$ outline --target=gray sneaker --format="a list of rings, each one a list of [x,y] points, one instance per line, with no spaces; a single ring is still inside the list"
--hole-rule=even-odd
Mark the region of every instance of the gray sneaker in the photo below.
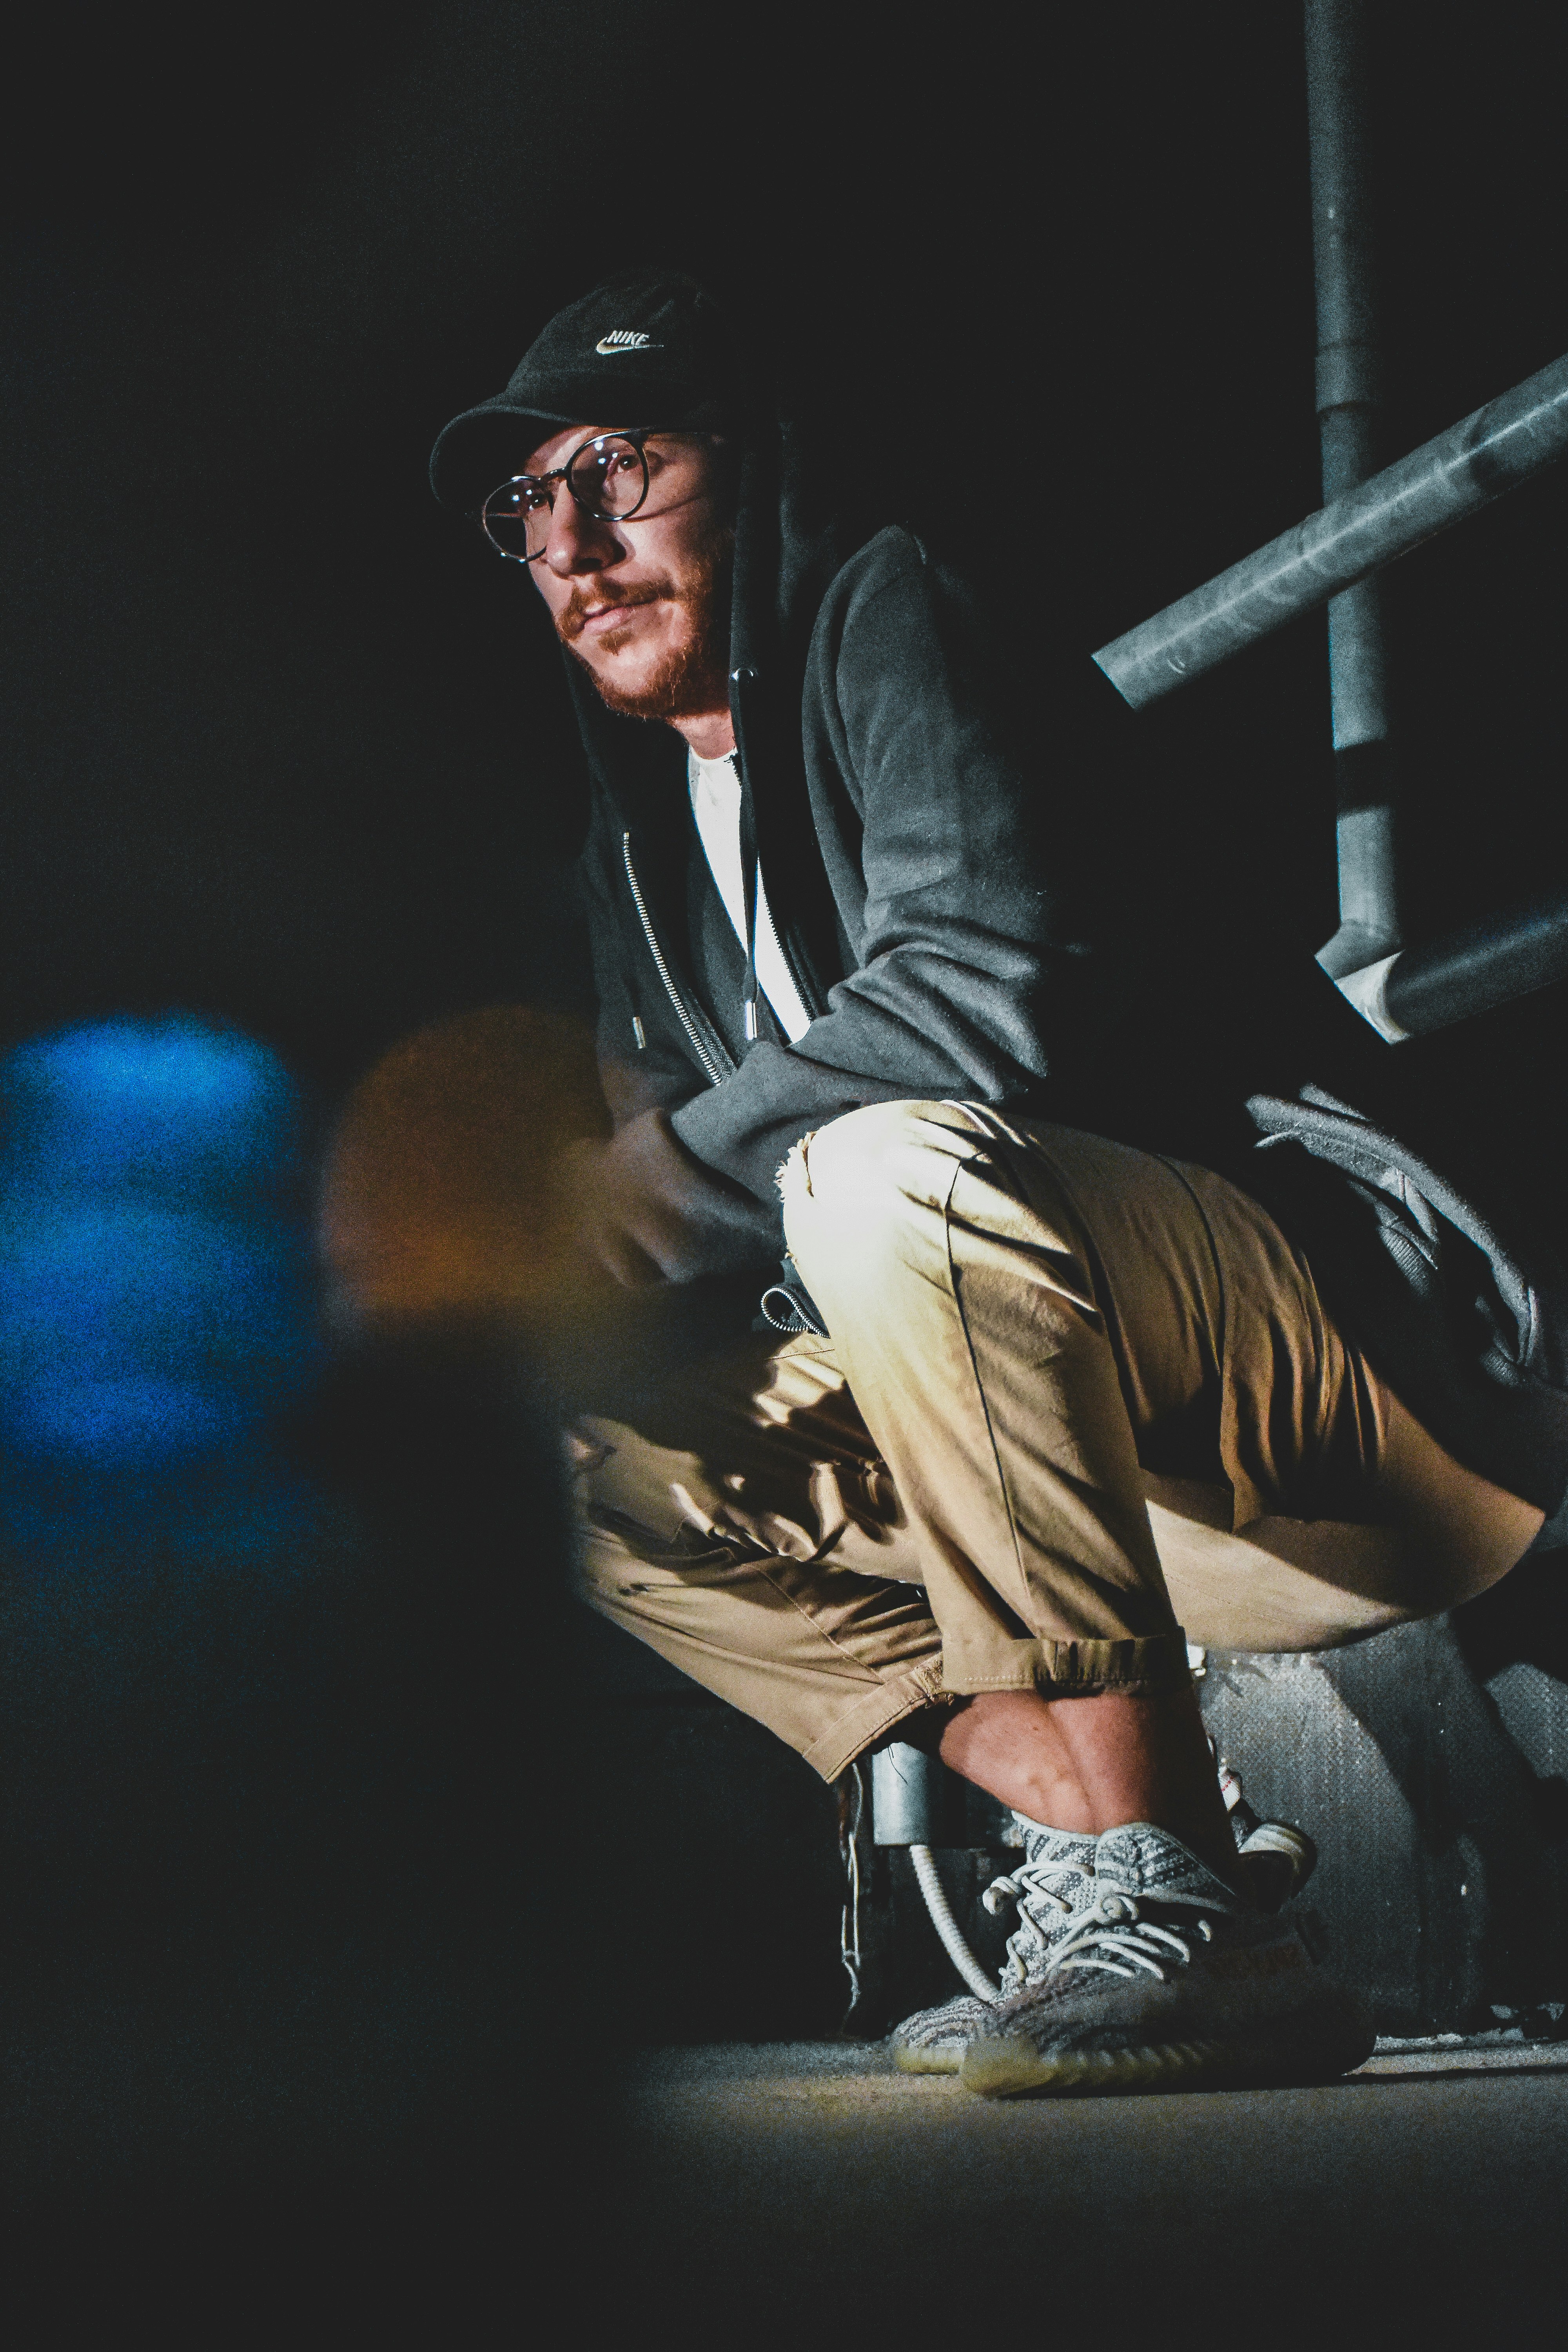
[[[1015,1811],[1014,1818],[1023,1833],[1025,1859],[1016,1870],[994,1880],[982,1899],[994,1916],[1010,1901],[1017,1906],[1017,1927],[1009,1937],[996,1999],[998,2002],[1042,1980],[1053,1948],[1092,1887],[1097,1842],[1093,1836],[1055,1831]],[[895,2065],[910,2073],[958,2073],[970,2041],[991,2025],[996,2007],[970,1993],[913,2014],[892,2031],[889,2040]]]
[[[989,2097],[1024,2094],[1110,2093],[1331,2081],[1359,2064],[1373,2050],[1374,2033],[1366,2006],[1315,1964],[1291,1921],[1266,1915],[1226,1886],[1179,1840],[1142,1822],[1108,1832],[1097,1842],[1094,1881],[1075,1915],[1055,1937],[1041,1979],[1001,2002],[966,2047],[959,2070],[965,2086]]]

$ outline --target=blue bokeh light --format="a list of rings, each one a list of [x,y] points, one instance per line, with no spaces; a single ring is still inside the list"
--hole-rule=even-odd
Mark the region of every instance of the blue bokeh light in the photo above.
[[[252,1039],[187,1016],[84,1024],[17,1046],[0,1066],[0,1435],[13,1452],[114,1469],[213,1452],[237,1442],[300,1392],[317,1363],[316,1323],[308,1244],[296,1208],[300,1121],[297,1089],[279,1058]]]

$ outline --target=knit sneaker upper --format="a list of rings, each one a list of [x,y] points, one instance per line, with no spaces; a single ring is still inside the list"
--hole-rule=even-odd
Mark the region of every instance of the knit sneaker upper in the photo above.
[[[1025,1858],[1016,1870],[993,1880],[983,1899],[994,1916],[1010,1901],[1017,1906],[1017,1926],[1006,1942],[1006,1957],[996,1997],[998,2001],[1039,1981],[1057,1941],[1093,1885],[1096,1837],[1057,1831],[1014,1812],[1023,1836]],[[972,1994],[963,1994],[938,2006],[913,2013],[894,2029],[889,2040],[896,2063],[910,2072],[957,2072],[969,2042],[987,2028],[995,2010]]]
[[[1142,1822],[1108,1832],[1098,1841],[1094,1877],[1033,1982],[1005,1998],[968,2044],[961,2071],[967,2085],[991,2096],[1033,2090],[1177,2086],[1185,2080],[1324,2079],[1360,2063],[1373,2046],[1365,2007],[1317,1966],[1290,1920],[1266,1915],[1218,1879],[1178,1839]]]
[[[1005,1945],[1006,1958],[1001,1974],[999,1999],[1015,1993],[1040,1979],[1070,1920],[1082,1906],[1094,1883],[1098,1841],[1093,1835],[1061,1832],[1038,1823],[1015,1811],[1015,1818],[1025,1837],[1025,1860],[1018,1868],[994,1880],[982,1899],[994,1916],[1010,1901],[1016,1905],[1017,1925]]]

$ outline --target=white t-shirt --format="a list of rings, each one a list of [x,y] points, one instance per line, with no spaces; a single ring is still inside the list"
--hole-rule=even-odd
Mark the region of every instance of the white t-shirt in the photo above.
[[[746,944],[744,896],[740,833],[742,789],[732,753],[710,761],[689,751],[689,787],[695,823],[713,878],[743,951]],[[800,1039],[813,1019],[804,1005],[780,945],[759,873],[756,914],[755,958],[758,984],[791,1043]]]

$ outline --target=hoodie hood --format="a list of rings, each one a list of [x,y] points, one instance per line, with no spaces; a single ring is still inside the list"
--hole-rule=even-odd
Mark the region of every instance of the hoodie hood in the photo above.
[[[502,393],[454,418],[438,436],[430,461],[431,486],[441,501],[471,512],[523,459],[545,430],[573,423],[729,432],[741,446],[728,669],[742,673],[742,700],[791,708],[797,735],[799,686],[816,609],[848,546],[806,438],[742,326],[711,291],[680,272],[641,271],[608,280],[552,318],[531,344]],[[591,763],[605,785],[623,769],[630,780],[641,764],[630,746],[659,730],[606,712],[578,665],[568,660],[568,673]],[[760,744],[747,748],[768,767],[774,763]]]
[[[742,433],[727,662],[746,824],[755,841],[774,909],[789,908],[787,950],[799,971],[807,1003],[823,1001],[836,965],[836,934],[832,902],[810,813],[802,739],[802,697],[807,654],[818,608],[850,547],[803,426],[784,413],[776,397],[766,412],[753,411]],[[658,893],[677,891],[685,835],[686,749],[672,729],[607,710],[581,664],[566,655],[568,682],[594,786],[619,824],[643,838],[645,857]]]
[[[566,424],[723,431],[740,446],[727,667],[743,794],[743,822],[769,878],[770,900],[790,910],[786,947],[808,1003],[822,1003],[837,966],[833,900],[811,821],[802,741],[802,689],[813,626],[825,593],[853,544],[812,437],[743,326],[710,289],[679,272],[643,271],[608,280],[552,318],[530,347],[503,393],[451,420],[431,455],[431,485],[442,501],[473,512],[548,432]],[[686,835],[685,746],[668,727],[611,713],[580,664],[563,655],[601,821],[634,835],[655,897],[679,893]]]

